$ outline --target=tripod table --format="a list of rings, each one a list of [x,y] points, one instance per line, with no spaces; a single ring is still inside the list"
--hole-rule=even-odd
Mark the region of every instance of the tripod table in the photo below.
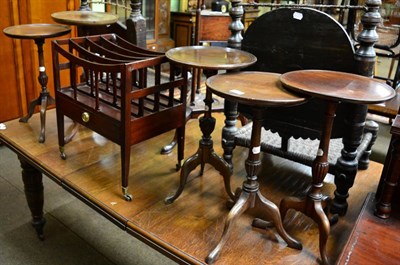
[[[207,78],[218,73],[218,70],[233,70],[243,68],[255,63],[257,59],[254,55],[240,50],[223,47],[209,46],[185,46],[171,49],[166,52],[166,57],[174,64],[187,68],[195,68],[202,69]],[[175,194],[166,198],[165,202],[169,204],[179,197],[182,192],[187,181],[189,173],[199,165],[201,165],[200,175],[202,175],[204,169],[205,163],[209,163],[220,172],[224,179],[225,188],[229,196],[233,199],[234,195],[230,186],[231,168],[225,160],[214,152],[211,136],[215,126],[215,119],[211,115],[211,105],[213,101],[211,93],[207,88],[205,100],[205,114],[199,121],[201,130],[203,134],[199,144],[199,148],[197,152],[186,160],[182,166],[180,177],[180,184],[178,189]]]
[[[66,26],[55,24],[22,24],[8,27],[3,30],[4,34],[11,38],[22,39],[33,39],[38,48],[39,70],[39,74],[38,79],[42,89],[38,98],[30,103],[29,108],[28,115],[20,119],[20,122],[27,122],[32,115],[36,106],[41,105],[40,111],[41,129],[39,138],[39,142],[42,143],[45,141],[45,135],[46,111],[48,104],[54,104],[55,100],[51,97],[47,88],[48,77],[45,69],[43,47],[46,38],[58,37],[68,33],[72,30]]]
[[[285,198],[281,201],[280,208],[281,214],[284,219],[287,210],[292,208],[303,213],[312,219],[318,224],[319,232],[319,243],[320,253],[323,264],[329,264],[326,251],[327,240],[330,232],[330,223],[324,209],[327,205],[329,197],[322,195],[321,190],[324,179],[328,171],[329,165],[327,160],[328,156],[329,144],[337,105],[341,102],[345,102],[359,104],[374,104],[383,102],[395,97],[395,91],[389,86],[372,78],[367,77],[354,74],[332,71],[322,70],[300,70],[283,74],[280,79],[284,87],[290,90],[320,99],[326,101],[325,118],[324,124],[322,124],[320,142],[316,157],[312,165],[312,188],[304,199],[293,198]]]
[[[260,193],[258,180],[257,176],[261,168],[260,152],[261,130],[263,119],[263,114],[266,108],[279,107],[287,107],[297,105],[305,102],[306,98],[298,96],[285,90],[282,86],[279,80],[279,74],[263,72],[243,72],[219,75],[211,77],[206,82],[207,87],[212,93],[232,101],[251,106],[253,123],[252,127],[251,142],[248,157],[245,162],[245,166],[247,178],[243,183],[241,191],[236,195],[235,204],[231,209],[226,220],[222,237],[218,244],[206,259],[207,264],[215,262],[228,238],[230,230],[236,218],[248,209],[253,208],[257,205],[263,208],[271,220],[277,231],[290,247],[297,249],[302,249],[301,244],[294,239],[284,230],[279,210],[275,204],[266,198]]]

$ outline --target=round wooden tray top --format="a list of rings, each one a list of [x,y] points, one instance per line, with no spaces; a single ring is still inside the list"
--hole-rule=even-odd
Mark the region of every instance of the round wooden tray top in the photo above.
[[[97,26],[113,24],[118,21],[118,16],[113,14],[103,12],[85,11],[64,11],[60,12],[52,13],[51,16],[54,21],[58,23],[70,25],[89,26]]]
[[[223,47],[203,46],[187,46],[183,47],[179,47],[168,50],[166,53],[167,58],[174,62],[185,65],[197,68],[219,70],[217,69],[225,70],[241,68],[254,64],[257,60],[255,56],[247,52],[235,49],[227,48]]]
[[[245,72],[230,73],[212,76],[206,80],[207,87],[215,94],[224,98],[244,104],[248,105],[265,107],[282,106],[291,106],[300,104],[305,102],[306,98],[294,94],[284,89],[280,81],[279,80],[280,74],[264,72]]]
[[[70,32],[72,30],[67,26],[55,24],[23,24],[21,25],[17,25],[8,27],[3,30],[4,34],[8,36],[13,38],[24,39],[42,39],[56,37],[64,35]]]
[[[366,104],[373,104],[387,101],[395,96],[395,90],[389,86],[372,78],[349,73],[321,70],[300,70],[283,74],[280,79],[282,83],[287,89],[328,100],[332,100]]]

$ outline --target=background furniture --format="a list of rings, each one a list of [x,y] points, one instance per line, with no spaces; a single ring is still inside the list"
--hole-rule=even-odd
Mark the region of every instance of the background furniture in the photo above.
[[[119,16],[119,22],[111,27],[99,29],[99,31],[94,34],[115,33],[122,36],[122,37],[127,36],[127,40],[141,47],[146,47],[150,50],[164,52],[173,47],[174,47],[174,42],[170,37],[170,0],[128,0],[124,1],[118,0],[114,0],[110,1],[81,1],[86,9],[92,2],[98,7],[100,3],[104,8],[100,11],[114,13]]]
[[[375,214],[379,217],[385,219],[389,218],[392,210],[392,202],[395,207],[398,207],[399,203],[398,204],[399,194],[398,182],[400,175],[400,114],[398,114],[394,120],[390,132],[392,136],[387,154],[385,161],[384,167],[376,195],[377,202]]]
[[[231,18],[228,13],[223,14],[213,13],[208,10],[201,10],[201,27],[198,32],[199,36],[199,40],[216,41],[226,41],[230,35],[228,27],[231,22]],[[175,47],[196,45],[195,37],[196,25],[196,12],[171,12],[171,24],[172,30],[171,35],[175,42]]]
[[[377,40],[376,35],[372,34],[378,21],[370,19],[372,14],[376,14],[375,2],[366,1],[368,10],[363,17],[364,29],[358,36],[361,48],[354,52],[353,44],[345,29],[331,17],[323,12],[307,8],[280,8],[264,14],[255,20],[243,36],[243,42],[239,37],[242,27],[236,26],[241,16],[237,13],[232,12],[233,20],[231,25],[232,35],[228,42],[231,47],[241,48],[252,53],[258,58],[258,62],[245,70],[270,71],[280,73],[301,69],[324,69],[355,73],[372,77],[375,61],[373,43]],[[337,188],[331,209],[334,213],[345,214],[347,207],[348,190],[352,187],[358,168],[364,169],[368,167],[370,150],[376,136],[376,132],[378,128],[376,123],[366,123],[367,106],[356,104],[342,104],[338,110],[332,134],[332,138],[340,139],[335,153],[336,155],[329,158],[331,164],[330,173],[334,174]],[[290,109],[276,109],[266,112],[264,128],[273,132],[278,132],[282,139],[280,146],[274,147],[269,143],[263,143],[262,148],[269,153],[284,157],[304,164],[311,165],[318,146],[314,147],[316,151],[305,150],[309,143],[299,143],[300,154],[290,151],[287,141],[290,137],[316,139],[320,138],[320,127],[323,117],[319,110],[325,107],[312,99],[309,103]],[[225,102],[225,112],[227,119],[227,125],[223,132],[224,159],[230,161],[235,144],[242,144],[248,146],[250,129],[240,136],[235,127],[237,115],[235,104]],[[239,112],[243,114],[249,113],[248,107],[239,104]],[[237,11],[241,7],[239,2],[232,2],[233,10]],[[238,137],[247,139],[239,143]]]
[[[387,77],[381,76],[375,76],[375,78],[379,78],[385,80],[396,90],[400,76],[400,69],[398,64],[400,53],[399,54],[400,36],[400,17],[399,8],[393,4],[383,3],[380,12],[382,15],[382,23],[377,27],[377,31],[380,37],[378,42],[374,46],[376,50],[378,58],[381,57],[390,58],[391,60],[389,69]],[[397,68],[394,67],[397,61]],[[393,70],[395,70],[394,74],[392,79]]]
[[[186,95],[187,75],[175,80],[173,66],[168,77],[163,77],[161,70],[163,65],[169,67],[167,59],[163,54],[157,54],[138,47],[113,34],[84,37],[53,41],[54,78],[56,93],[58,134],[61,156],[65,158],[64,148],[65,142],[64,115],[102,135],[120,146],[122,190],[126,200],[131,200],[132,196],[128,192],[128,185],[130,162],[131,146],[145,140],[173,129],[178,129],[178,166],[184,156],[184,144],[186,116]],[[65,81],[61,80],[60,76],[63,71],[69,72],[69,79]]]
[[[68,34],[71,30],[69,27],[52,24],[24,24],[22,25],[8,27],[3,30],[4,34],[12,38],[23,39],[30,39],[34,40],[37,47],[39,63],[39,73],[38,80],[42,88],[39,97],[29,104],[29,108],[28,115],[20,119],[21,122],[28,122],[29,119],[34,113],[36,106],[40,106],[41,122],[41,128],[38,142],[43,143],[45,139],[46,108],[55,103],[54,98],[52,98],[47,88],[48,77],[46,71],[43,48],[46,38],[50,38],[62,36]]]

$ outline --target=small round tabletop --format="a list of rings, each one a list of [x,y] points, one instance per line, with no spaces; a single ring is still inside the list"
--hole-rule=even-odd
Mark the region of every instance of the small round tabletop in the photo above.
[[[244,72],[231,73],[216,75],[211,77],[206,80],[206,85],[211,91],[213,93],[224,98],[240,103],[253,106],[268,107],[280,106],[278,107],[298,105],[305,102],[307,99],[302,96],[296,95],[284,89],[279,79],[280,74],[264,72],[258,72],[242,71]]]
[[[166,57],[170,60],[174,62],[179,64],[197,68],[216,70],[225,70],[241,68],[254,64],[257,60],[255,56],[247,52],[235,49],[228,48],[224,47],[212,46],[185,46],[171,49],[166,52]]]
[[[285,88],[297,92],[302,93],[327,100],[349,102],[363,104],[373,104],[387,101],[395,96],[395,90],[388,85],[375,79],[359,75],[341,72],[322,70],[297,70],[299,71],[288,72],[282,75],[280,79]]]
[[[83,26],[99,26],[112,24],[118,21],[118,16],[113,14],[104,12],[84,11],[62,11],[60,12],[52,13],[51,16],[54,21],[58,23],[70,25]]]
[[[72,30],[68,26],[56,24],[24,24],[18,25],[8,27],[3,30],[4,34],[8,36],[13,38],[24,39],[42,39],[62,36],[70,32]]]

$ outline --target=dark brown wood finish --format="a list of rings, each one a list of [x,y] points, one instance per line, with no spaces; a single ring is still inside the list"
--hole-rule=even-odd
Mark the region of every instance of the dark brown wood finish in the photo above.
[[[378,12],[380,1],[366,1],[361,21],[363,29],[357,37],[358,49],[354,51],[354,41],[346,31],[337,21],[327,14],[314,9],[297,6],[282,8],[275,8],[259,17],[255,20],[242,36],[243,26],[240,21],[243,14],[243,0],[233,0],[231,12],[232,22],[230,26],[232,34],[228,41],[229,47],[243,49],[257,56],[258,62],[245,70],[249,70],[283,73],[290,71],[302,69],[323,69],[354,73],[369,77],[373,76],[375,57],[373,45],[377,40],[376,26],[380,21],[380,16]],[[342,139],[343,147],[341,151],[337,151],[330,168],[332,173],[336,176],[335,181],[337,188],[331,211],[343,215],[347,212],[348,205],[347,200],[358,169],[363,169],[368,167],[371,148],[375,141],[378,125],[370,121],[366,121],[367,105],[347,103],[339,105],[332,134],[334,139]],[[310,100],[309,102],[297,107],[293,110],[274,109],[265,113],[264,124],[265,129],[274,132],[278,132],[282,140],[280,147],[271,147],[268,143],[265,149],[275,154],[311,166],[313,158],[307,155],[290,152],[289,141],[290,137],[306,139],[318,139],[320,135],[320,126],[323,116],[319,110],[325,108],[320,101]],[[232,157],[235,146],[239,141],[235,136],[238,130],[235,125],[239,110],[241,114],[249,116],[249,108],[241,104],[234,104],[225,100],[226,126],[223,131],[224,158],[229,162]],[[249,142],[247,133],[246,139],[240,140],[241,144]]]
[[[4,34],[11,38],[22,39],[30,39],[34,40],[38,50],[39,72],[38,80],[42,89],[38,98],[32,101],[29,105],[29,110],[27,116],[21,118],[20,122],[27,122],[34,113],[36,106],[40,106],[41,122],[40,136],[38,141],[42,144],[45,140],[46,114],[47,106],[55,104],[55,100],[50,94],[47,88],[48,77],[46,71],[43,47],[46,38],[50,38],[62,36],[67,34],[72,30],[68,27],[55,24],[25,24],[8,27],[3,30]]]
[[[392,135],[385,161],[383,173],[382,172],[380,183],[376,194],[377,194],[378,201],[375,214],[379,217],[385,219],[389,218],[392,210],[392,203],[398,206],[398,202],[395,200],[398,199],[398,182],[400,175],[400,114],[398,114],[395,119],[393,123],[390,131]]]
[[[285,198],[281,201],[280,209],[283,219],[289,209],[294,209],[303,213],[311,218],[318,224],[320,237],[319,241],[322,263],[326,265],[330,263],[327,256],[326,247],[330,231],[330,222],[324,210],[329,202],[330,198],[321,192],[324,180],[329,170],[328,155],[329,145],[331,137],[333,124],[338,104],[348,102],[369,104],[382,102],[390,99],[395,96],[394,90],[389,86],[371,78],[348,73],[318,70],[301,70],[285,73],[279,78],[285,88],[326,101],[325,119],[322,125],[319,148],[312,166],[312,188],[304,199],[292,198]]]
[[[194,38],[196,27],[196,12],[171,12],[171,19],[172,29],[171,35],[175,42],[176,47],[185,46],[196,45],[195,38]],[[228,14],[210,14],[208,15],[203,12],[201,15],[201,27],[198,32],[199,36],[199,40],[210,41],[225,41],[230,36],[230,32],[228,26],[232,20]]]
[[[241,72],[241,73],[218,75],[208,78],[206,82],[207,89],[221,97],[252,106],[253,121],[251,143],[245,165],[247,176],[241,188],[236,191],[235,195],[236,199],[232,208],[227,217],[222,237],[218,244],[210,253],[205,260],[208,264],[213,263],[217,260],[223,247],[226,243],[229,237],[229,233],[234,222],[239,216],[247,210],[257,206],[263,209],[266,214],[267,220],[277,229],[278,233],[291,248],[297,249],[301,249],[302,245],[288,234],[283,227],[280,213],[278,207],[260,193],[258,176],[261,166],[261,152],[260,147],[263,112],[263,108],[267,107],[286,106],[291,106],[300,104],[306,102],[305,98],[292,94],[283,88],[279,80],[280,74],[261,72]],[[256,218],[252,224],[257,227],[261,220]]]
[[[375,206],[376,202],[374,193],[369,193],[366,199],[350,236],[337,261],[336,265],[352,265],[375,264],[392,264],[394,265],[399,263],[399,256],[397,248],[400,243],[400,235],[399,231],[400,227],[400,212],[397,208],[392,218],[385,220],[381,219],[374,215]]]
[[[368,108],[368,112],[374,114],[375,114],[392,119],[394,119],[396,116],[400,107],[400,89],[396,89],[396,96],[392,99],[388,101],[382,103],[369,105]]]
[[[121,151],[121,169],[122,191],[126,200],[131,200],[132,196],[128,192],[128,182],[130,163],[131,146],[145,140],[173,129],[177,129],[178,135],[178,169],[183,159],[186,116],[186,95],[187,77],[184,73],[182,78],[174,79],[174,68],[169,66],[167,58],[162,54],[142,49],[113,34],[100,35],[53,41],[53,54],[54,82],[56,90],[57,116],[58,135],[61,157],[65,159],[66,155],[64,146],[71,137],[65,136],[64,116],[68,117],[77,122],[95,131],[110,140],[120,145]],[[63,71],[69,72],[71,78],[65,82],[61,82],[60,77]],[[168,77],[162,77],[162,67],[167,67],[171,71]]]
[[[323,70],[299,70],[286,73],[281,76],[280,79],[284,87],[292,91],[312,96],[321,99],[330,101],[359,103],[366,104],[374,104],[390,100],[396,95],[395,91],[388,85],[367,77],[349,73]]]
[[[209,252],[218,242],[224,226],[224,221],[229,211],[226,207],[227,196],[220,174],[213,168],[206,165],[203,177],[191,180],[190,186],[174,204],[164,205],[164,197],[179,184],[179,174],[175,170],[176,159],[174,155],[159,155],[159,147],[174,135],[172,131],[132,146],[132,162],[130,172],[131,192],[137,197],[133,203],[121,200],[119,175],[120,167],[119,146],[83,126],[79,126],[79,132],[70,144],[68,160],[59,159],[56,118],[55,110],[48,110],[47,136],[45,144],[39,144],[37,140],[40,124],[39,114],[33,115],[30,123],[21,123],[17,120],[6,122],[7,130],[0,130],[0,141],[25,160],[24,171],[29,181],[25,183],[25,189],[31,191],[33,207],[40,210],[42,197],[41,180],[29,171],[40,172],[104,216],[120,228],[164,254],[182,264],[202,264]],[[216,264],[247,264],[251,265],[274,264],[290,265],[299,264],[320,265],[318,250],[318,228],[310,219],[301,214],[289,211],[283,225],[289,234],[303,243],[302,251],[289,249],[274,229],[262,230],[249,226],[256,215],[262,218],[265,213],[254,208],[242,214],[232,229],[231,236]],[[262,158],[262,166],[259,174],[260,192],[268,196],[273,203],[278,204],[283,197],[290,195],[302,196],[310,183],[309,168],[293,162],[264,154]],[[349,236],[367,193],[375,191],[383,166],[372,161],[369,169],[359,171],[359,176],[355,181],[352,194],[349,198],[350,207],[347,214],[332,228],[327,247],[332,263],[337,259]],[[239,146],[233,159],[234,167],[231,182],[233,187],[240,186],[246,173],[243,162],[249,150]],[[196,120],[190,120],[187,124],[185,148],[189,154],[196,152],[201,134]],[[334,191],[333,176],[328,174],[323,187],[323,193],[330,194]],[[216,112],[216,132],[220,132],[224,124],[224,116]],[[43,214],[34,210],[35,219],[42,220]],[[392,235],[382,225],[380,235]],[[221,133],[216,133],[213,137],[218,143],[221,139]],[[222,151],[221,145],[215,145],[215,151],[221,155]],[[66,118],[66,128],[72,127],[72,122]],[[44,236],[48,236],[49,231],[44,226]],[[199,174],[193,171],[191,178]],[[46,201],[46,186],[43,197]]]
[[[250,65],[256,62],[256,57],[249,53],[234,49],[221,47],[199,46],[186,46],[184,47],[178,47],[170,50],[166,53],[166,57],[173,63],[183,67],[183,72],[186,72],[188,67],[202,69],[207,78],[217,74],[218,70],[226,70],[239,69]],[[210,91],[207,89],[204,101],[205,105],[205,114],[200,119],[200,128],[203,134],[199,143],[199,148],[196,153],[187,159],[184,163],[181,170],[179,187],[175,194],[167,197],[165,201],[168,204],[174,202],[182,193],[187,182],[189,174],[199,165],[201,166],[200,175],[203,175],[205,164],[208,163],[220,172],[223,177],[226,193],[234,200],[234,195],[231,189],[230,180],[232,172],[228,163],[214,152],[211,136],[215,126],[215,118],[211,116],[213,99]]]

